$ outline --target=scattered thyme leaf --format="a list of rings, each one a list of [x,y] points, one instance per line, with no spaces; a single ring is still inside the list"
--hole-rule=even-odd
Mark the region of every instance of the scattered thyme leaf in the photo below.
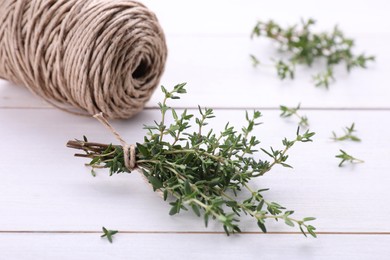
[[[281,80],[283,80],[287,78],[294,79],[295,73],[295,63],[291,62],[289,62],[289,63],[282,60],[279,60],[275,62],[276,71],[278,76]]]
[[[307,116],[303,116],[298,113],[301,105],[300,102],[297,107],[289,107],[282,105],[280,105],[280,110],[281,112],[280,117],[286,118],[290,117],[295,116],[300,120],[299,122],[299,126],[303,127],[307,127],[309,126],[309,122]]]
[[[118,231],[116,230],[109,230],[104,227],[102,227],[103,235],[101,235],[102,239],[104,237],[106,237],[109,242],[112,243],[113,241],[112,239],[114,235],[118,233]]]
[[[344,135],[340,136],[336,136],[338,135],[334,132],[332,132],[333,136],[332,139],[335,141],[342,141],[349,140],[357,142],[361,142],[361,139],[352,133],[356,132],[355,127],[355,123],[351,123],[353,124],[349,127],[345,127],[344,131]]]
[[[358,159],[354,157],[346,152],[340,149],[341,154],[336,155],[336,158],[340,158],[341,160],[341,161],[338,166],[341,167],[342,167],[345,162],[356,163],[364,163],[364,161],[360,159]]]
[[[174,216],[184,210],[192,210],[196,216],[203,217],[206,228],[210,219],[219,221],[227,235],[237,232],[241,232],[239,225],[241,214],[250,215],[262,231],[266,233],[266,222],[272,220],[276,221],[281,220],[289,226],[298,226],[304,235],[309,234],[315,237],[315,228],[305,223],[315,218],[305,218],[301,220],[292,217],[293,211],[287,210],[282,206],[265,198],[264,193],[269,189],[254,189],[248,184],[252,179],[262,176],[278,165],[285,167],[291,167],[287,162],[289,149],[297,143],[311,142],[315,133],[308,131],[301,133],[298,129],[294,138],[290,139],[283,138],[281,149],[269,148],[269,150],[259,147],[260,141],[253,133],[254,129],[262,123],[258,121],[262,116],[260,112],[246,113],[246,125],[239,130],[227,124],[221,132],[217,132],[212,129],[206,131],[205,127],[215,115],[212,109],[199,107],[199,116],[195,117],[186,110],[180,113],[166,104],[169,99],[179,99],[179,94],[186,93],[184,84],[177,84],[171,92],[162,87],[165,98],[159,105],[161,113],[161,121],[149,126],[143,126],[147,133],[142,143],[136,143],[136,165],[153,187],[162,193],[165,200],[169,200],[171,207],[169,214]],[[123,149],[121,146],[93,143],[77,140],[68,142],[67,147],[84,150],[85,154],[75,156],[86,157],[92,160],[89,165],[94,168],[109,168],[110,174],[130,171],[124,167]],[[271,160],[257,159],[253,155],[264,156],[260,151],[264,152]],[[168,115],[172,115],[173,123],[167,124],[166,120]],[[239,199],[238,194],[243,192],[244,199]],[[190,128],[195,123],[194,127]]]
[[[319,87],[322,86],[326,88],[329,88],[330,83],[335,81],[335,79],[333,75],[333,69],[332,67],[328,67],[326,71],[322,73],[319,73],[313,76],[313,79],[315,86]]]
[[[311,67],[314,62],[324,60],[326,64],[326,68],[323,72],[313,76],[315,86],[322,86],[328,88],[331,83],[335,80],[333,73],[334,66],[340,64],[344,64],[348,72],[354,68],[366,68],[368,62],[374,62],[376,57],[362,53],[357,55],[353,52],[354,40],[346,37],[342,31],[336,26],[329,32],[314,33],[312,29],[316,22],[312,19],[302,20],[300,24],[296,24],[285,28],[271,20],[267,22],[258,21],[251,34],[251,38],[260,37],[266,37],[278,43],[280,52],[290,55],[287,61],[278,60],[274,61],[278,77],[281,79],[289,78],[293,79],[295,75],[295,65],[304,65]],[[257,60],[256,56],[251,55],[253,61]]]
[[[253,55],[250,55],[250,56],[252,63],[253,67],[256,67],[260,64],[262,63],[257,59],[258,58]]]

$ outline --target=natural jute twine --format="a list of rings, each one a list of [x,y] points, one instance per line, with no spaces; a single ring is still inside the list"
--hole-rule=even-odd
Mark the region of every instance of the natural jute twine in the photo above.
[[[136,167],[137,169],[136,158],[136,149],[135,145],[130,145],[126,143],[126,142],[116,130],[108,121],[103,114],[104,113],[99,113],[93,116],[95,118],[107,128],[116,138],[121,144],[123,150],[124,158],[124,162],[125,166],[128,170],[133,171]],[[149,186],[153,187],[144,174],[141,173],[141,176],[146,184],[147,182]],[[160,190],[156,190],[157,194],[162,198],[163,198],[163,194]]]
[[[136,167],[136,162],[135,145],[128,145],[120,135],[115,129],[107,120],[104,116],[103,113],[101,113],[94,115],[94,119],[95,118],[101,122],[116,138],[121,144],[122,148],[123,148],[124,158],[124,162],[127,169],[132,170]]]
[[[102,112],[109,118],[127,118],[142,110],[157,85],[163,72],[167,54],[167,49],[164,35],[155,15],[140,3],[128,0],[0,0],[0,77],[18,84],[24,85],[53,105],[69,111],[73,107],[91,115]]]

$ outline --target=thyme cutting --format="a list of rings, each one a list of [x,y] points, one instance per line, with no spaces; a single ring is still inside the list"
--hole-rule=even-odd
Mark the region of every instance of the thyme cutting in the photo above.
[[[339,150],[341,154],[339,154],[334,157],[341,159],[341,161],[338,166],[341,167],[342,167],[345,162],[349,162],[353,164],[354,163],[364,163],[364,161],[353,156],[349,154],[345,151],[341,149]]]
[[[113,236],[119,232],[116,230],[111,230],[107,229],[104,227],[102,227],[103,235],[101,235],[102,238],[106,237],[109,242],[112,243],[113,241]]]
[[[311,217],[300,219],[291,217],[295,211],[289,210],[275,202],[269,201],[263,195],[269,189],[257,189],[250,186],[249,182],[253,179],[264,175],[277,165],[292,168],[287,162],[289,149],[297,143],[311,142],[315,133],[308,131],[300,134],[299,127],[293,139],[282,139],[282,149],[265,149],[259,147],[260,141],[252,132],[260,124],[259,120],[262,115],[259,111],[254,111],[251,115],[246,112],[246,125],[239,130],[227,123],[221,133],[204,129],[209,120],[216,116],[211,108],[199,108],[198,118],[185,109],[181,114],[167,105],[167,100],[180,99],[179,95],[186,93],[185,83],[174,86],[173,90],[169,91],[162,87],[165,98],[159,105],[161,113],[161,121],[149,126],[143,126],[148,131],[142,143],[136,143],[136,166],[142,173],[153,187],[154,191],[160,191],[163,195],[163,199],[170,201],[171,208],[168,214],[175,215],[184,210],[191,210],[197,216],[203,218],[206,228],[210,219],[218,220],[222,225],[227,235],[241,231],[239,226],[240,218],[243,214],[251,216],[256,222],[261,231],[267,232],[266,222],[272,220],[281,221],[290,226],[297,226],[304,235],[309,234],[316,238],[315,227],[307,223],[315,219]],[[89,142],[85,136],[82,140],[69,141],[67,147],[84,150],[85,154],[76,154],[76,156],[91,158],[89,165],[93,168],[109,168],[110,175],[132,171],[125,167],[123,147],[117,145]],[[259,152],[271,160],[255,159],[254,155]],[[165,121],[170,114],[173,119],[173,123],[169,124]]]
[[[341,141],[350,140],[356,142],[361,142],[361,139],[354,134],[352,133],[356,132],[355,127],[355,123],[351,123],[353,124],[349,127],[346,127],[342,130],[344,130],[344,135],[340,136],[338,136],[333,130],[332,135],[333,135],[332,138],[334,141]]]
[[[300,102],[297,106],[298,107],[289,107],[282,105],[281,104],[279,108],[281,112],[280,117],[284,118],[288,118],[294,116],[295,116],[300,120],[298,124],[300,126],[305,128],[309,126],[309,122],[307,116],[303,115],[301,115],[297,112],[300,110],[301,106]]]
[[[271,20],[267,22],[258,21],[251,34],[251,38],[258,37],[265,37],[277,42],[280,51],[288,55],[288,59],[273,60],[279,78],[282,79],[288,78],[293,79],[295,75],[295,71],[296,65],[305,65],[310,67],[316,62],[321,61],[325,61],[326,65],[322,72],[312,76],[315,86],[322,86],[328,88],[331,83],[335,81],[334,74],[334,66],[340,64],[344,64],[348,72],[355,68],[366,68],[368,62],[375,61],[375,57],[371,55],[359,54],[354,53],[353,48],[355,44],[353,39],[347,38],[336,24],[331,32],[321,32],[319,33],[313,32],[313,26],[316,22],[312,19],[302,20],[301,24],[297,24],[284,28],[278,24]],[[255,55],[250,55],[254,67],[263,64]]]

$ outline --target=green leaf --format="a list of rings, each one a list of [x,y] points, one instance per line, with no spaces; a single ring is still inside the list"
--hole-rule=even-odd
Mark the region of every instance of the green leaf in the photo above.
[[[169,215],[174,215],[179,213],[181,208],[180,205],[181,207],[179,200],[175,201],[177,202],[170,203],[172,206],[171,211],[170,209]]]
[[[292,227],[296,226],[294,224],[290,219],[286,218],[285,221],[286,224]]]
[[[262,231],[263,233],[267,233],[267,230],[265,226],[262,222],[258,221],[257,224]]]
[[[192,190],[190,184],[188,180],[186,180],[184,184],[184,190],[186,195],[190,195],[192,192]]]
[[[256,211],[258,211],[262,210],[262,208],[264,204],[264,200],[262,199],[256,208]]]
[[[153,176],[149,176],[148,179],[149,181],[152,185],[154,189],[155,190],[159,189],[163,187],[163,183],[160,181],[161,180]]]
[[[289,168],[294,168],[290,165],[285,163],[279,163],[284,167]]]
[[[89,164],[92,165],[94,165],[98,163],[100,159],[100,157],[94,157]]]
[[[138,152],[142,154],[143,156],[148,157],[150,156],[150,153],[146,147],[141,144],[137,143],[136,145],[137,145]]]
[[[194,204],[191,205],[192,209],[197,216],[200,217],[201,213],[200,215],[200,211],[198,205]]]
[[[310,225],[308,225],[307,228],[308,233],[314,237],[315,238],[317,238],[317,236],[314,231],[316,230],[316,228]]]
[[[302,233],[306,238],[307,236],[301,225],[300,224],[299,228]]]
[[[304,222],[316,220],[316,218],[312,217],[307,217],[303,219]]]
[[[178,116],[175,110],[173,108],[172,111],[172,115],[175,120],[178,120]]]
[[[208,225],[209,217],[209,213],[206,212],[204,215],[204,219],[205,227],[209,226]]]
[[[164,190],[163,194],[163,198],[165,202],[166,201],[168,196],[168,190]]]

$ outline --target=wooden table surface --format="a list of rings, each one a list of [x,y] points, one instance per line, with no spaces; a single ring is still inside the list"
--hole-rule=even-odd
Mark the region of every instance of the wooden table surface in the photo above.
[[[295,169],[275,168],[266,176],[255,180],[254,185],[260,188],[272,188],[266,194],[267,198],[295,210],[298,217],[315,216],[318,239],[305,237],[286,225],[269,223],[269,234],[262,234],[248,218],[242,222],[244,233],[226,237],[218,223],[212,223],[206,230],[201,219],[190,214],[168,215],[170,206],[153,193],[137,173],[110,177],[102,170],[95,179],[83,165],[84,161],[73,157],[73,152],[65,147],[66,141],[83,135],[100,142],[115,142],[114,138],[95,119],[76,116],[54,109],[22,87],[0,80],[0,259],[184,259],[324,259],[390,259],[390,173],[389,169],[390,149],[390,86],[389,82],[390,60],[390,2],[385,0],[357,1],[315,1],[305,0],[289,1],[187,0],[146,0],[145,4],[157,14],[166,33],[169,50],[167,68],[161,83],[168,88],[179,82],[188,82],[188,95],[171,105],[179,109],[185,108],[196,109],[198,105],[214,108],[217,116],[210,126],[220,130],[228,120],[235,126],[242,126],[246,110],[258,109],[263,112],[262,124],[257,133],[264,146],[280,147],[282,137],[295,137],[296,119],[286,120],[279,117],[279,104],[293,106],[301,102],[304,114],[308,116],[311,130],[317,133],[312,144],[296,144],[290,154],[290,162]],[[337,81],[329,90],[313,87],[308,70],[300,69],[296,80],[282,82],[277,78],[273,69],[252,67],[248,54],[255,53],[264,61],[276,53],[268,40],[250,40],[249,35],[257,19],[267,20],[271,18],[283,24],[293,24],[301,18],[317,18],[319,29],[331,29],[336,22],[350,36],[356,39],[356,50],[376,55],[377,61],[366,70],[357,69],[348,75],[342,67],[336,70]],[[140,141],[144,135],[143,124],[148,124],[159,118],[157,103],[163,96],[158,90],[142,113],[130,120],[112,122],[129,143]],[[332,131],[339,131],[354,122],[362,143],[335,143],[330,140]],[[335,156],[341,148],[365,160],[364,164],[348,165],[339,169]],[[114,244],[100,238],[102,226],[121,231],[114,238]]]

